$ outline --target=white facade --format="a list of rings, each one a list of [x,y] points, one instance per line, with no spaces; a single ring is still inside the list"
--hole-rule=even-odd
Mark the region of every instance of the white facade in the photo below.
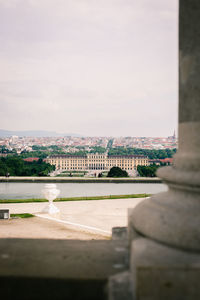
[[[90,153],[85,156],[67,155],[56,155],[50,156],[45,159],[46,162],[56,166],[56,170],[70,170],[70,171],[74,170],[78,171],[79,170],[85,171],[92,170],[109,170],[115,166],[119,167],[124,170],[130,171],[131,170],[136,170],[138,165],[148,166],[149,162],[148,157],[141,155],[111,155],[94,153]]]

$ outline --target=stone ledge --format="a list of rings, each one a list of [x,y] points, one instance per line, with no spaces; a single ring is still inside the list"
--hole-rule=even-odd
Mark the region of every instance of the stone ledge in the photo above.
[[[106,286],[109,276],[110,276],[127,269],[126,260],[126,251],[118,251],[120,246],[125,246],[119,241],[107,241],[103,240],[93,241],[63,240],[21,239],[0,239],[0,283],[1,297],[10,300],[17,299],[24,300],[53,299],[94,300],[102,300],[107,299],[106,290]]]
[[[106,279],[110,276],[118,272],[126,269],[124,262],[124,252],[118,251],[119,245],[119,241],[109,241],[101,240],[89,241],[67,240],[52,240],[30,239],[0,239],[0,277],[16,277],[37,278],[76,279],[90,279],[94,280],[99,279]]]

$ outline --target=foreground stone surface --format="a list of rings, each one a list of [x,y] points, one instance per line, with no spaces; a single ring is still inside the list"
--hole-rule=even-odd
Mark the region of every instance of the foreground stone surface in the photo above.
[[[37,278],[78,279],[105,279],[110,275],[115,274],[120,269],[126,269],[124,262],[124,253],[116,250],[119,244],[117,241],[91,241],[57,240],[24,239],[0,239],[0,276],[3,277],[13,276],[30,278],[33,277]]]
[[[95,241],[51,240],[25,239],[0,239],[0,282],[1,298],[14,299],[20,295],[19,299],[106,299],[106,295],[105,290],[108,277],[115,274],[120,271],[127,270],[126,260],[124,251],[117,251],[125,246],[118,241]]]

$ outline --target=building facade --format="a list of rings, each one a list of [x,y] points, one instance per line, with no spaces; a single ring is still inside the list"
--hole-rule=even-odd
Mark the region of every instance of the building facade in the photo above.
[[[112,155],[93,153],[91,153],[84,156],[68,155],[54,155],[50,156],[45,159],[46,163],[50,163],[51,165],[55,165],[56,170],[69,170],[71,171],[76,170],[76,171],[80,170],[84,171],[93,170],[109,170],[115,166],[119,167],[124,170],[130,171],[132,170],[136,170],[138,165],[148,166],[149,162],[148,157],[141,155]]]

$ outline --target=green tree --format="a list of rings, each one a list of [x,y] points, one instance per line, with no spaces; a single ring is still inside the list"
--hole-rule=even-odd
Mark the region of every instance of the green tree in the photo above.
[[[96,146],[92,147],[92,148],[90,152],[91,153],[97,153],[101,154],[105,153],[106,149],[103,147],[99,146]]]
[[[118,147],[116,148],[110,148],[108,154],[111,155],[142,155],[146,156],[150,159],[158,159],[171,158],[176,152],[176,148],[172,149],[161,149],[157,150],[153,149],[149,149],[131,148]]]
[[[6,176],[7,171],[7,167],[5,162],[4,159],[1,159],[0,162],[0,176]]]
[[[160,166],[158,166],[154,164],[153,165],[147,166],[137,166],[137,170],[140,176],[143,177],[156,177],[156,172],[159,167]]]
[[[128,173],[124,170],[120,169],[122,168],[116,167],[112,167],[108,173],[107,177],[128,177]]]
[[[110,139],[108,142],[107,147],[108,149],[112,148],[113,143],[113,139]]]
[[[47,176],[51,171],[55,170],[55,166],[45,163],[41,158],[37,161],[29,162],[24,161],[21,157],[13,156],[10,156],[6,157],[0,158],[0,176],[4,176],[8,173],[12,176]]]

